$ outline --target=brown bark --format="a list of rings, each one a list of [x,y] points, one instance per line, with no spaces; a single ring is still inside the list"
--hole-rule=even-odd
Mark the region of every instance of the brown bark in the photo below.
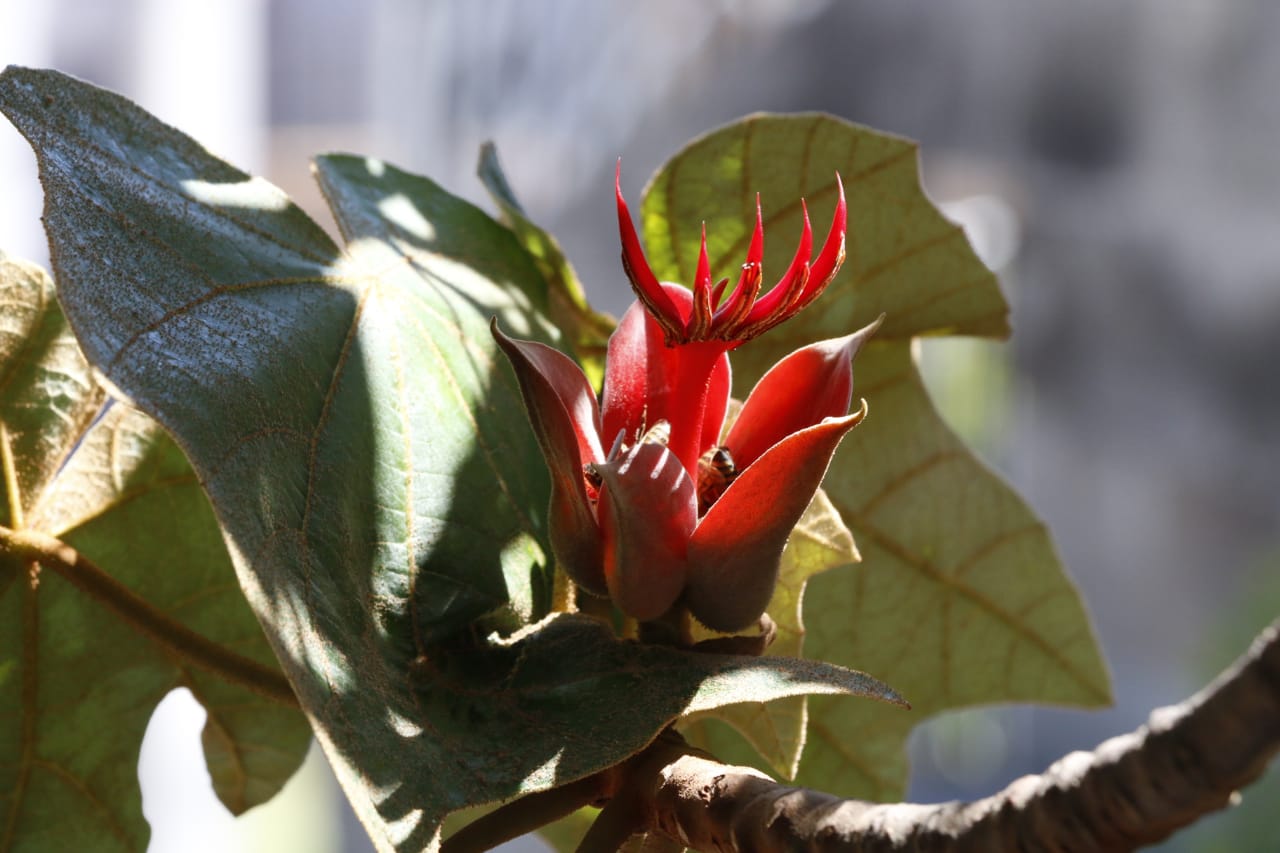
[[[1154,711],[1145,727],[1102,743],[1094,751],[1068,754],[1039,775],[1020,778],[995,795],[973,802],[930,805],[872,803],[839,798],[807,789],[783,786],[751,768],[725,766],[672,735],[663,736],[637,764],[619,795],[638,799],[644,825],[702,851],[933,851],[998,853],[1002,851],[1127,851],[1159,841],[1207,813],[1227,806],[1237,790],[1255,780],[1280,748],[1280,623],[1279,619],[1260,635],[1248,652],[1206,688],[1183,703]]]

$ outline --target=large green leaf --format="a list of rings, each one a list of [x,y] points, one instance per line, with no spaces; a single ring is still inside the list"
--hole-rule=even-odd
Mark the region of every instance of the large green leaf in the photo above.
[[[236,814],[272,797],[303,761],[311,730],[302,714],[184,663],[67,580],[45,569],[33,582],[29,567],[0,557],[0,848],[7,850],[142,850],[147,840],[136,770],[142,737],[154,707],[172,688],[188,687],[209,713],[204,732],[205,752],[215,789],[223,802]],[[235,583],[233,569],[208,502],[184,456],[153,420],[122,404],[110,405],[78,348],[54,299],[52,284],[39,268],[0,257],[0,293],[5,306],[0,342],[0,452],[12,462],[3,525],[59,536],[142,598],[207,637],[259,663],[275,665],[272,653]]]
[[[923,334],[1005,335],[1007,309],[990,272],[976,259],[960,229],[943,218],[920,189],[915,144],[821,115],[753,116],[698,139],[663,166],[648,188],[642,209],[648,256],[659,278],[692,282],[701,223],[707,221],[713,277],[736,275],[754,220],[755,192],[762,194],[766,235],[765,272],[777,276],[785,269],[800,233],[800,197],[807,198],[818,235],[823,234],[834,207],[836,171],[843,177],[849,202],[848,259],[834,283],[812,308],[734,353],[735,383],[740,394],[776,360],[802,342],[849,333],[885,313],[885,323],[857,361],[855,392],[871,404],[868,419],[842,444],[823,486],[854,534],[865,560],[855,569],[837,569],[817,577],[806,597],[806,654],[868,670],[903,690],[916,714],[858,704],[811,700],[808,745],[798,779],[803,784],[848,795],[891,799],[902,794],[906,773],[902,745],[910,726],[932,713],[976,703],[1025,700],[1095,705],[1109,701],[1109,681],[1079,596],[1066,577],[1044,527],[1010,489],[976,459],[942,422],[928,399],[910,354],[910,339]],[[738,762],[750,758],[740,751],[724,756]]]
[[[560,784],[612,765],[641,747],[679,714],[756,698],[836,691],[895,699],[882,685],[842,668],[781,659],[723,658],[617,642],[600,624],[578,617],[555,617],[506,641],[484,631],[534,622],[546,609],[551,589],[544,542],[547,478],[514,381],[487,329],[491,315],[513,335],[553,338],[545,317],[546,282],[512,232],[431,182],[376,160],[346,156],[321,158],[317,174],[348,245],[342,251],[277,190],[234,169],[123,99],[58,74],[10,68],[0,78],[0,106],[30,141],[38,156],[62,300],[91,362],[177,436],[209,493],[228,537],[242,587],[265,629],[351,801],[380,850],[433,848],[447,812]]]

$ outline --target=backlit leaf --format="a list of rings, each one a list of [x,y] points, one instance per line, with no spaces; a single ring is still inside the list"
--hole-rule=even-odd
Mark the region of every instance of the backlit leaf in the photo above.
[[[849,526],[864,557],[859,567],[831,570],[814,579],[806,600],[806,654],[867,670],[899,688],[916,709],[911,713],[859,703],[811,700],[808,744],[797,781],[847,796],[895,798],[905,789],[903,743],[910,728],[930,714],[977,703],[1027,701],[1096,705],[1109,701],[1109,681],[1079,596],[1065,575],[1044,527],[1010,489],[975,458],[941,421],[928,398],[910,355],[910,338],[925,334],[1005,335],[1007,309],[991,274],[974,255],[960,229],[943,218],[919,187],[915,144],[821,115],[761,116],[741,120],[696,140],[664,166],[648,187],[642,210],[648,257],[659,278],[692,282],[702,220],[707,222],[713,278],[736,275],[754,220],[755,192],[761,193],[764,211],[766,287],[784,271],[800,234],[800,197],[806,197],[816,232],[823,234],[834,207],[836,171],[844,180],[848,201],[848,259],[835,281],[813,307],[733,354],[737,390],[748,388],[775,360],[805,342],[849,333],[885,313],[885,322],[855,364],[855,395],[867,398],[871,413],[838,451],[823,487]]]
[[[205,752],[216,793],[235,814],[271,798],[300,765],[310,739],[310,727],[296,708],[276,703],[181,661],[65,578],[45,569],[33,584],[30,567],[0,556],[0,742],[0,848],[17,851],[145,849],[148,831],[141,809],[136,766],[143,733],[157,703],[172,689],[186,686],[209,713],[204,733]],[[0,336],[0,437],[15,476],[5,478],[4,525],[58,536],[145,600],[211,640],[260,663],[274,666],[274,658],[239,589],[211,508],[183,454],[152,420],[123,404],[110,404],[78,350],[53,295],[52,282],[36,267],[0,257],[0,282],[6,326]]]

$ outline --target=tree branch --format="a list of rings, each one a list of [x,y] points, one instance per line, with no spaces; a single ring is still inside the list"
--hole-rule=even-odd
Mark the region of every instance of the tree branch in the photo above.
[[[853,853],[900,851],[964,853],[1035,850],[1129,851],[1159,841],[1207,813],[1228,805],[1237,789],[1255,780],[1280,748],[1280,623],[1279,619],[1260,635],[1248,652],[1206,688],[1183,703],[1153,711],[1147,724],[1134,732],[1105,741],[1093,751],[1068,754],[1038,776],[1022,777],[995,795],[973,802],[930,805],[868,803],[778,784],[752,768],[725,766],[671,734],[652,745],[658,759],[642,766],[659,768],[642,783],[647,826],[702,851],[777,851],[801,849]]]
[[[281,673],[237,653],[192,630],[154,607],[64,542],[42,533],[0,527],[0,552],[9,553],[24,561],[35,562],[54,571],[113,612],[128,624],[183,659],[280,703],[297,707],[297,699],[289,683]]]

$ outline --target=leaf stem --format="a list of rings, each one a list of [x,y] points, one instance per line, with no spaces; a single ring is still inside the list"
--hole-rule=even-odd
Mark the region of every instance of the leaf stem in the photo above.
[[[620,795],[611,800],[601,811],[577,847],[574,853],[616,853],[628,839],[644,829],[644,814],[636,797]]]
[[[21,495],[16,472],[16,468],[11,441],[7,428],[4,423],[0,420],[0,472],[3,476],[7,500],[9,507],[9,517],[8,522],[15,528],[22,528],[24,524],[24,513],[21,501]]]
[[[114,613],[135,629],[175,654],[221,677],[284,705],[298,706],[297,699],[289,683],[279,672],[233,651],[192,630],[159,610],[62,541],[39,532],[14,530],[0,526],[0,553],[8,553],[22,560],[36,562],[54,571]]]
[[[568,815],[580,808],[598,800],[602,795],[600,773],[559,787],[525,796],[504,805],[470,823],[455,833],[441,845],[440,853],[481,853]]]

